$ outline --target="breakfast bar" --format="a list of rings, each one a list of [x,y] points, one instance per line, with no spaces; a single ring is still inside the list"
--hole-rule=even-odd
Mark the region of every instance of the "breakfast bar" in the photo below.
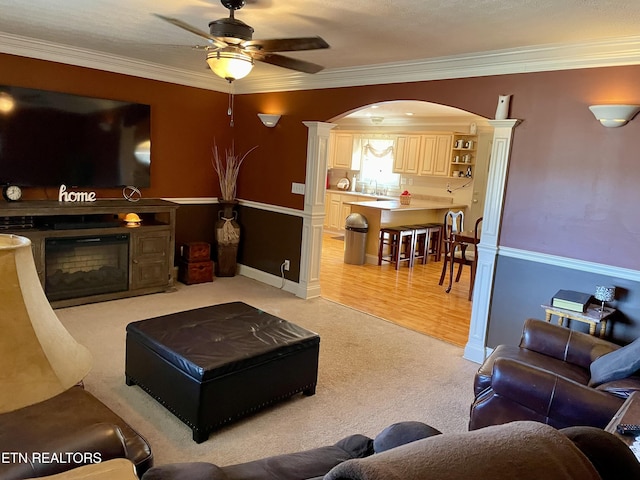
[[[467,209],[467,204],[454,203],[449,199],[413,199],[409,205],[404,205],[395,200],[349,202],[351,213],[360,213],[367,219],[369,230],[367,235],[365,251],[367,263],[377,264],[378,250],[378,234],[379,228],[429,223],[442,223],[445,213],[449,210],[463,210]]]

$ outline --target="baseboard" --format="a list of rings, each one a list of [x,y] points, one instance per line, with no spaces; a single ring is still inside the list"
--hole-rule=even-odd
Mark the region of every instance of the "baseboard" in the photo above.
[[[291,281],[263,271],[245,265],[239,264],[238,267],[238,273],[243,276],[247,277],[288,292],[298,296],[299,288],[299,283]]]

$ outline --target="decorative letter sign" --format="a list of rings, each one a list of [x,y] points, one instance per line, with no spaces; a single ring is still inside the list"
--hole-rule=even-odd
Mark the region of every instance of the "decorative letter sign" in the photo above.
[[[92,202],[96,201],[96,192],[67,192],[67,188],[63,183],[59,189],[58,202]]]

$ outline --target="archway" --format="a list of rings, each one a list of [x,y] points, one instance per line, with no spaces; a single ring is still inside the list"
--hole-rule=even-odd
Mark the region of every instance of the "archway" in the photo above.
[[[498,241],[502,212],[502,203],[506,181],[506,174],[510,154],[513,129],[517,124],[518,120],[487,120],[494,130],[491,152],[491,163],[488,180],[484,212],[483,239],[478,247],[479,255],[469,336],[464,353],[464,357],[479,363],[483,361],[486,355],[485,339],[488,321],[490,300],[498,248]],[[319,296],[319,278],[324,212],[324,197],[328,151],[329,132],[337,124],[318,122],[305,122],[309,130],[307,156],[307,171],[305,201],[305,213],[303,231],[303,243],[301,277],[302,296]]]

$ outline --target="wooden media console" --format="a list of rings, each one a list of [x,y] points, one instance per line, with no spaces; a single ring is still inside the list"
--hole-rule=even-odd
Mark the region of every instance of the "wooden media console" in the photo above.
[[[0,207],[0,232],[24,236],[31,240],[36,268],[44,289],[53,307],[64,307],[165,291],[174,285],[175,224],[177,204],[163,200],[143,199],[137,202],[122,200],[102,200],[82,203],[39,200],[10,203]],[[128,225],[123,219],[127,213],[136,213],[141,219],[140,225]]]

